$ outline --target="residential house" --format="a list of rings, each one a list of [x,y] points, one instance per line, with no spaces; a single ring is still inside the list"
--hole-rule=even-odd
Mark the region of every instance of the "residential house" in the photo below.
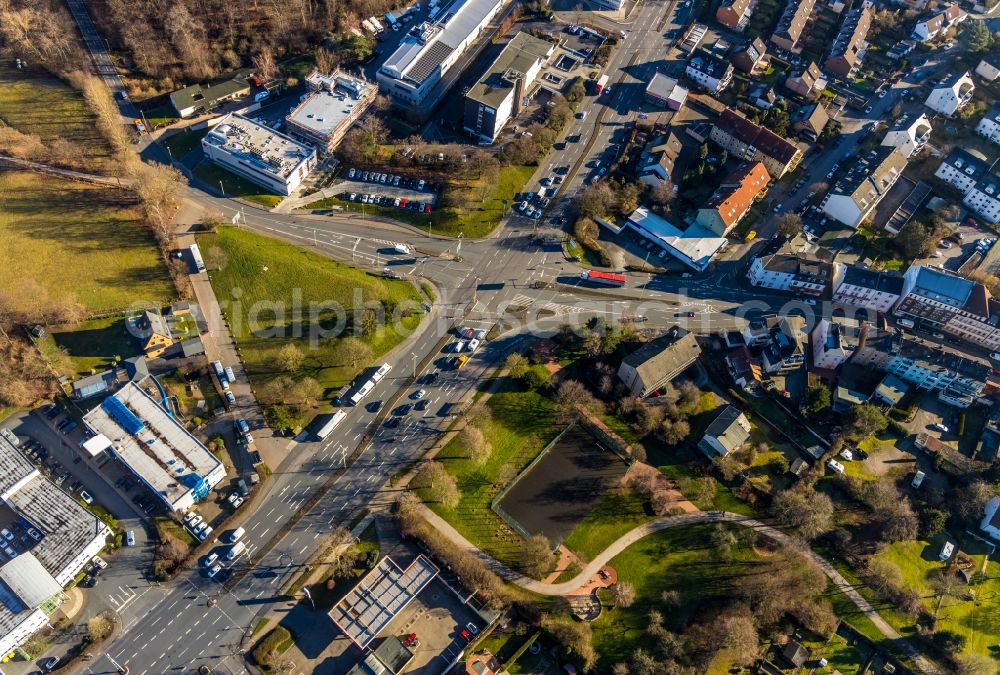
[[[168,97],[172,106],[180,118],[184,119],[209,112],[224,102],[237,99],[250,94],[253,89],[258,88],[261,83],[258,78],[254,77],[252,69],[243,69],[219,78],[212,84],[195,84],[172,92]]]
[[[893,407],[898,405],[909,390],[908,384],[896,376],[890,373],[885,376],[882,381],[876,388],[871,398],[876,402],[886,406]]]
[[[735,385],[744,390],[751,390],[759,388],[762,384],[762,370],[760,366],[753,358],[746,346],[742,346],[738,349],[731,351],[725,358],[727,370]]]
[[[980,529],[988,536],[993,539],[1000,541],[1000,497],[995,496],[986,504],[984,516],[980,524]]]
[[[810,62],[809,65],[800,71],[794,73],[786,79],[785,84],[786,88],[804,98],[810,100],[815,98],[827,87],[827,80],[819,68],[814,62]]]
[[[633,395],[644,397],[653,393],[678,376],[697,361],[700,351],[695,334],[675,325],[665,334],[647,343],[624,359],[619,368],[617,375]]]
[[[972,190],[982,177],[988,173],[990,166],[986,158],[976,151],[969,151],[956,145],[941,162],[934,175],[957,189],[964,194]]]
[[[727,150],[730,155],[744,160],[762,162],[773,180],[779,180],[783,175],[797,166],[803,153],[796,145],[771,131],[752,122],[730,108],[726,108],[719,116],[710,133],[711,140]]]
[[[148,309],[141,315],[133,319],[134,330],[146,357],[151,358],[157,358],[163,355],[175,342],[167,320],[159,314]]]
[[[924,113],[914,116],[905,113],[890,127],[880,145],[896,148],[906,158],[911,157],[924,147],[929,140],[932,129],[930,121]]]
[[[836,263],[834,271],[832,302],[839,304],[884,314],[889,312],[898,302],[902,294],[904,282],[901,276],[878,271],[856,265],[847,265]]]
[[[801,668],[805,663],[809,656],[809,651],[795,640],[791,640],[786,644],[781,653],[784,659],[795,668]]]
[[[852,228],[857,228],[873,210],[902,174],[908,159],[893,147],[879,146],[866,156],[854,162],[847,174],[841,177],[823,200],[823,210],[826,215]]]
[[[833,265],[829,262],[817,259],[813,256],[784,252],[772,254],[755,258],[748,272],[748,280],[752,285],[771,289],[791,292],[809,297],[819,297],[828,290],[833,274]]]
[[[853,10],[848,13],[836,37],[829,56],[824,64],[825,70],[844,78],[849,77],[860,65],[863,60],[867,47],[866,38],[871,25],[873,13],[869,5],[865,4],[858,8]]]
[[[703,48],[697,48],[687,62],[685,69],[686,76],[706,89],[714,93],[719,93],[728,87],[732,81],[733,67],[729,61]]]
[[[798,52],[797,44],[800,39],[814,8],[815,0],[789,0],[770,39],[778,47],[787,51]]]
[[[808,141],[816,142],[829,121],[829,116],[825,108],[820,102],[805,105],[796,110],[791,118],[793,130]]]
[[[981,59],[975,70],[976,74],[987,82],[993,82],[1000,78],[1000,49],[984,56]]]
[[[647,100],[656,105],[665,107],[670,110],[679,111],[687,99],[688,89],[678,84],[677,80],[657,71],[647,86],[646,95]]]
[[[942,82],[934,87],[925,101],[925,105],[941,115],[951,116],[971,101],[975,89],[975,85],[968,71],[948,74]]]
[[[764,317],[769,329],[769,338],[762,348],[761,359],[764,372],[770,374],[791,372],[799,369],[806,365],[806,354],[809,336],[806,330],[806,322],[803,316],[796,316],[776,317]]]
[[[674,132],[670,131],[666,137],[657,137],[648,144],[640,157],[639,168],[637,175],[638,181],[654,187],[666,182],[672,183],[675,193],[681,184],[682,173],[678,165],[683,148],[680,140]]]
[[[484,143],[494,142],[506,124],[520,113],[533,92],[542,69],[554,52],[555,44],[520,31],[507,44],[487,71],[466,93],[464,99],[464,129]]]
[[[1000,303],[994,300],[984,285],[929,266],[917,264],[910,267],[904,275],[904,289],[894,311],[896,315],[911,319],[927,328],[943,332],[991,351],[1000,350]]]
[[[848,317],[835,316],[828,318],[820,318],[812,332],[813,364],[814,368],[832,370],[837,368],[851,357],[863,342],[870,327],[867,322]]]
[[[1000,177],[992,173],[987,173],[966,193],[962,203],[974,212],[981,218],[994,225],[1000,222]]]
[[[903,40],[898,43],[891,49],[887,52],[886,56],[893,60],[901,60],[911,53],[916,48],[916,42],[911,40]]]
[[[763,71],[766,65],[766,45],[759,37],[754,39],[743,47],[734,51],[730,56],[731,61],[736,69],[744,73],[752,75],[757,74]]]
[[[720,236],[725,236],[749,211],[754,202],[765,194],[770,178],[766,169],[762,163],[743,162],[730,174],[722,182],[709,199],[703,208],[697,210],[696,223]]]
[[[726,405],[713,420],[706,429],[705,433],[698,443],[698,447],[710,458],[718,456],[726,456],[740,449],[749,441],[751,433],[751,425],[746,416],[737,408],[731,405]]]
[[[748,99],[752,105],[763,110],[768,110],[772,108],[778,99],[773,87],[765,83],[761,83],[753,87],[749,92]]]
[[[976,127],[976,132],[988,140],[996,144],[1000,144],[1000,103],[993,105],[985,114]]]
[[[737,32],[742,32],[746,27],[756,4],[755,0],[724,0],[716,12],[716,20],[721,24]]]
[[[912,32],[912,39],[924,42],[930,41],[942,35],[950,28],[959,24],[967,17],[955,2],[946,5],[938,11],[919,17]]]

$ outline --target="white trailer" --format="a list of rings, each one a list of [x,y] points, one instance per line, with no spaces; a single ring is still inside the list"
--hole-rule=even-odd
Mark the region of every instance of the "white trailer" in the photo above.
[[[374,35],[378,32],[374,24],[373,25],[369,19],[363,19],[362,22],[362,27],[368,32]]]
[[[193,244],[189,246],[189,251],[198,272],[205,271],[206,267],[197,244]]]
[[[384,27],[381,23],[376,17],[372,16],[367,20],[374,25],[378,34],[384,31]]]

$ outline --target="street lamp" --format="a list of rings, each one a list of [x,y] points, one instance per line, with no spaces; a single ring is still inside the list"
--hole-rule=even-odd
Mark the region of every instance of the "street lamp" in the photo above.
[[[415,381],[416,379],[416,363],[417,355],[415,352],[411,352],[412,360],[412,368],[413,372],[412,376]]]
[[[315,611],[316,607],[312,596],[310,591],[309,591],[308,587],[303,587],[303,592],[305,596],[309,599],[313,609]]]
[[[223,198],[227,197],[226,196],[222,180],[220,179],[219,181],[220,189],[222,193]]]

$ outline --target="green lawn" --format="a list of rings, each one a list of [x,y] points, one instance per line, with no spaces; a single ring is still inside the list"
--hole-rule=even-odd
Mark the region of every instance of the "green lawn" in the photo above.
[[[668,629],[678,630],[699,607],[718,599],[729,599],[736,581],[758,558],[750,547],[741,544],[733,548],[733,559],[729,562],[719,559],[708,543],[711,526],[697,525],[669,529],[643,538],[610,561],[609,565],[617,571],[619,580],[631,582],[635,587],[636,599],[633,605],[625,610],[606,606],[603,613],[593,624],[593,642],[603,668],[618,661],[625,661],[639,647],[648,648],[646,631],[649,611],[660,607],[660,595],[665,590],[677,590],[684,600],[678,609],[665,614],[665,624]]]
[[[208,128],[196,130],[191,130],[190,127],[186,127],[164,138],[161,142],[170,150],[170,155],[174,161],[181,161],[186,155],[200,146],[201,139],[208,133]],[[212,187],[217,187],[217,182]]]
[[[168,104],[167,104],[143,110],[144,117],[153,130],[163,126],[167,126],[175,122],[179,119],[172,105]]]
[[[226,262],[222,269],[211,273],[211,281],[238,344],[249,375],[256,387],[280,375],[314,378],[324,387],[324,397],[329,397],[349,381],[362,369],[376,362],[418,325],[421,317],[419,291],[407,282],[387,280],[344,265],[292,245],[243,230],[226,227],[216,233],[198,236],[201,250],[207,252],[216,247],[223,252]],[[386,307],[386,325],[370,335],[357,335],[374,352],[369,362],[352,364],[344,351],[343,338],[354,334],[354,314],[360,314],[367,302]],[[277,366],[276,355],[288,343],[296,344],[306,356],[294,373],[285,373]],[[295,321],[296,306],[301,310],[301,321]],[[344,319],[338,321],[337,307],[342,309]],[[400,314],[398,320],[393,320],[393,307]],[[319,335],[319,330],[329,331],[330,337]]]
[[[632,491],[613,491],[602,498],[585,518],[570,534],[564,543],[570,550],[578,554],[585,560],[591,559],[628,531],[650,520],[654,517],[645,500],[639,498]]]
[[[71,295],[90,312],[105,312],[129,307],[138,302],[165,304],[174,298],[175,293],[152,236],[140,221],[141,215],[125,192],[29,172],[8,171],[0,173],[0,240],[0,287],[15,289],[26,280],[34,280],[54,296]]]
[[[375,207],[364,206],[364,212],[391,218],[426,228],[431,222],[431,229],[434,234],[457,236],[461,232],[467,239],[487,236],[499,223],[504,213],[503,199],[507,201],[507,210],[513,207],[513,197],[523,189],[537,167],[527,166],[508,166],[500,169],[496,182],[474,181],[464,189],[474,195],[474,206],[468,210],[461,210],[451,207],[434,209],[431,214],[420,214],[395,208]],[[339,200],[334,197],[307,204],[308,209],[327,209],[334,205],[347,206],[360,211],[360,205]]]
[[[284,198],[224,169],[205,158],[193,170],[194,175],[213,189],[221,187],[227,197],[235,197],[256,203],[269,208],[276,206]]]
[[[63,374],[80,377],[114,366],[116,356],[124,359],[141,354],[138,343],[127,331],[125,318],[120,316],[89,320],[71,329],[63,330],[53,330],[49,336],[39,341],[40,346],[44,349],[56,347],[63,349],[67,352],[73,364],[74,372]]]
[[[970,587],[959,587],[957,595],[973,592],[976,599],[969,600],[948,596],[939,602],[939,597],[934,590],[932,581],[937,571],[946,567],[937,556],[945,539],[941,537],[932,542],[916,541],[893,543],[877,555],[896,564],[901,571],[905,583],[922,596],[925,609],[937,617],[937,629],[952,631],[967,637],[966,652],[977,652],[995,658],[995,652],[989,648],[1000,641],[1000,603],[997,599],[1000,595],[1000,569],[995,561],[987,562],[985,580]],[[901,632],[912,632],[912,621],[888,613],[885,617]],[[975,571],[983,570],[986,552],[966,547],[966,551],[973,558]],[[952,537],[953,544],[959,542]]]
[[[79,93],[63,81],[37,70],[17,70],[6,59],[0,69],[0,122],[24,133],[36,134],[44,141],[52,141],[58,138],[63,138],[74,143],[91,169],[98,173],[109,173],[113,168],[110,149],[96,127],[96,119]]]
[[[456,507],[448,508],[438,503],[429,503],[430,507],[443,517],[471,542],[505,564],[515,565],[520,548],[520,538],[516,534],[505,536],[506,524],[490,508],[491,501],[500,489],[492,481],[503,465],[510,463],[519,473],[559,431],[552,418],[554,404],[551,400],[534,391],[522,391],[518,385],[508,381],[485,403],[493,416],[484,429],[484,435],[492,442],[493,451],[489,461],[480,467],[469,460],[459,437],[455,438],[438,453],[437,458],[456,479],[461,493],[461,499]]]

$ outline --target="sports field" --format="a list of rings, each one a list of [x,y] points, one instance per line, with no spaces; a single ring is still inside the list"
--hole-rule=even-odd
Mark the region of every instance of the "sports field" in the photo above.
[[[583,427],[575,423],[555,441],[545,455],[525,474],[515,484],[500,501],[499,506],[530,534],[543,534],[555,545],[561,543],[579,525],[606,493],[620,482],[628,468],[626,462],[602,445]]]

